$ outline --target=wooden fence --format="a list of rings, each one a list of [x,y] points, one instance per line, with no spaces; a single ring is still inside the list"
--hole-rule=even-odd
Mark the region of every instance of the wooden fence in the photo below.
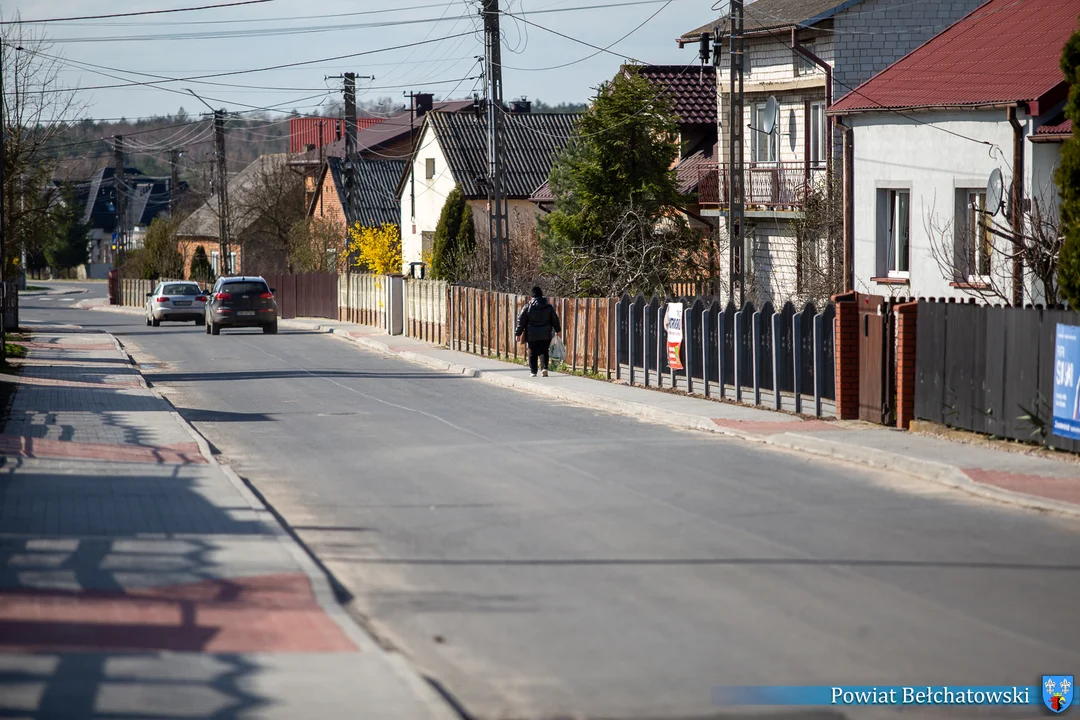
[[[338,317],[337,300],[339,279],[337,273],[270,273],[263,276],[267,283],[274,291],[278,307],[278,311],[280,319],[290,319],[298,317],[314,317],[332,319]]]
[[[514,333],[518,316],[529,298],[523,295],[493,292],[468,287],[452,286],[450,292],[449,347],[453,349],[476,354],[515,360],[524,357],[524,348],[516,340]],[[610,378],[615,371],[613,327],[615,300],[606,298],[550,298],[551,302],[560,316],[566,353],[565,363],[570,370],[601,374]]]
[[[405,278],[403,285],[403,300],[405,316],[404,327],[404,335],[440,345],[446,345],[448,337],[446,328],[448,297],[448,284],[442,281],[422,280]]]

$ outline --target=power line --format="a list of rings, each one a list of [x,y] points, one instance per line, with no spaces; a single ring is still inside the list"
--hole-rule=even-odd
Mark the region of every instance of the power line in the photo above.
[[[90,20],[114,18],[197,11],[205,10],[268,3],[276,0],[240,0],[234,2],[192,7],[143,11],[87,16],[80,16],[31,20],[0,21],[0,25],[25,24],[37,24],[86,20]]]
[[[210,78],[233,76],[316,64],[370,55],[385,52],[419,46],[431,42],[435,42],[473,33],[462,33],[432,40],[426,40],[346,54],[311,60],[293,62],[264,67],[191,76],[158,81],[135,82],[122,84],[84,87],[77,90],[95,90],[150,86],[154,87],[164,82],[187,82],[203,80]],[[54,89],[44,88],[33,92],[42,93],[73,92],[68,89]],[[5,93],[10,96],[16,93]],[[221,100],[210,98],[216,102]]]

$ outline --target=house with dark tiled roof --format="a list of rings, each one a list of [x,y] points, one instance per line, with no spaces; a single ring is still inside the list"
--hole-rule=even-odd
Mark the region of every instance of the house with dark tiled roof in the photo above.
[[[734,123],[742,129],[745,200],[745,270],[747,299],[779,301],[808,298],[812,291],[806,279],[819,275],[820,263],[829,261],[829,253],[813,248],[804,253],[795,238],[796,223],[803,215],[808,188],[823,187],[829,172],[841,164],[840,134],[826,117],[826,106],[849,90],[866,81],[980,5],[984,0],[755,0],[744,5],[744,33],[743,118],[730,121],[730,19],[726,14],[677,38],[677,45],[697,54],[702,36],[706,34],[716,78],[719,131],[715,161],[698,162],[698,191],[702,214],[717,221],[720,239],[727,245],[727,218],[731,180],[729,139]],[[731,254],[723,253],[720,284],[728,285]],[[770,96],[777,100],[777,117],[765,118]],[[772,132],[761,131],[771,125]]]
[[[417,146],[397,188],[401,211],[403,261],[406,272],[428,259],[434,234],[446,197],[458,185],[472,209],[478,238],[486,237],[488,232],[488,213],[485,180],[489,176],[486,115],[479,112],[451,112],[434,111],[425,115]],[[508,228],[511,238],[535,239],[538,208],[530,199],[547,180],[556,157],[571,140],[580,113],[532,113],[528,101],[515,101],[504,112],[505,193],[508,208]]]
[[[846,183],[851,189],[845,206],[852,219],[846,239],[855,289],[878,295],[972,298],[993,303],[1042,303],[1045,294],[1036,273],[1012,247],[1014,233],[1056,232],[1058,199],[1054,176],[1062,142],[1072,135],[1072,125],[1061,114],[1069,89],[1059,63],[1063,47],[1079,24],[1080,0],[991,0],[836,102],[828,113],[849,128],[853,157]],[[1000,177],[1000,198],[988,179]]]
[[[400,208],[397,188],[411,153],[418,140],[425,114],[432,109],[448,113],[472,111],[474,100],[433,101],[430,96],[416,96],[428,99],[418,101],[415,111],[409,108],[400,109],[378,122],[364,122],[371,119],[362,119],[356,138],[356,153],[353,165],[357,188],[351,199],[346,195],[348,166],[345,161],[345,140],[340,135],[340,128],[335,126],[336,138],[321,145],[310,143],[307,150],[290,156],[288,165],[305,176],[306,202],[309,216],[329,219],[340,224],[343,239],[347,227],[357,223],[366,226],[400,223]],[[313,132],[305,127],[305,139]]]

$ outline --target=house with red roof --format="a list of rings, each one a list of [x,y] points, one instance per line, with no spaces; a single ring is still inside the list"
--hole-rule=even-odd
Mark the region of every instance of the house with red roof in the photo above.
[[[1058,195],[1054,180],[1061,144],[1073,131],[1061,114],[1069,90],[1059,65],[1063,46],[1078,26],[1080,0],[990,0],[835,103],[828,112],[843,125],[852,162],[845,162],[845,248],[854,289],[877,295],[973,298],[989,302],[1038,303],[1045,297],[1031,253],[1039,250],[1038,238],[1049,233],[1049,245],[1055,240]]]
[[[824,189],[830,172],[840,170],[840,135],[825,114],[830,102],[869,79],[971,11],[986,0],[754,0],[744,6],[744,114],[742,119],[745,207],[746,296],[755,301],[821,298],[823,286],[820,275],[833,260],[825,243],[799,238],[796,229],[804,216],[808,188]],[[681,35],[676,44],[697,52],[702,34],[719,45],[719,52],[709,58],[715,79],[719,137],[711,160],[697,164],[697,192],[702,214],[716,222],[720,245],[726,247],[730,176],[730,19],[725,11],[718,19]],[[727,288],[729,254],[722,253],[721,284]],[[770,96],[777,100],[777,116],[765,118]]]

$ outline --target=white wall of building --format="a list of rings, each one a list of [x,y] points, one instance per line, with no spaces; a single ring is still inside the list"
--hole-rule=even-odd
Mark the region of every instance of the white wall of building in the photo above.
[[[411,170],[415,187],[415,218],[412,217],[412,192],[409,178],[404,182],[401,197],[401,223],[403,272],[408,272],[410,262],[422,262],[424,250],[424,233],[434,234],[444,203],[456,184],[442,150],[431,127],[427,124],[420,138],[419,149],[414,156]],[[434,163],[434,176],[430,179],[426,177],[429,160]]]
[[[977,271],[964,278],[950,277],[949,269],[959,263],[944,256],[959,224],[965,223],[964,190],[983,190],[993,169],[1002,171],[1008,203],[1014,136],[1004,109],[910,113],[908,118],[895,113],[855,115],[846,119],[854,128],[854,253],[856,290],[881,295],[967,298],[985,296],[962,286],[963,281],[986,285]],[[1033,187],[1054,195],[1052,174],[1059,145],[1035,145],[1025,138],[1025,197],[1031,197]],[[906,274],[888,256],[890,206],[899,208],[892,193],[907,194],[910,247]],[[990,251],[990,282],[1009,293],[1010,266],[1001,252]],[[1009,221],[999,214],[994,222],[1006,228]],[[1030,123],[1021,115],[1021,119],[1030,135]]]

